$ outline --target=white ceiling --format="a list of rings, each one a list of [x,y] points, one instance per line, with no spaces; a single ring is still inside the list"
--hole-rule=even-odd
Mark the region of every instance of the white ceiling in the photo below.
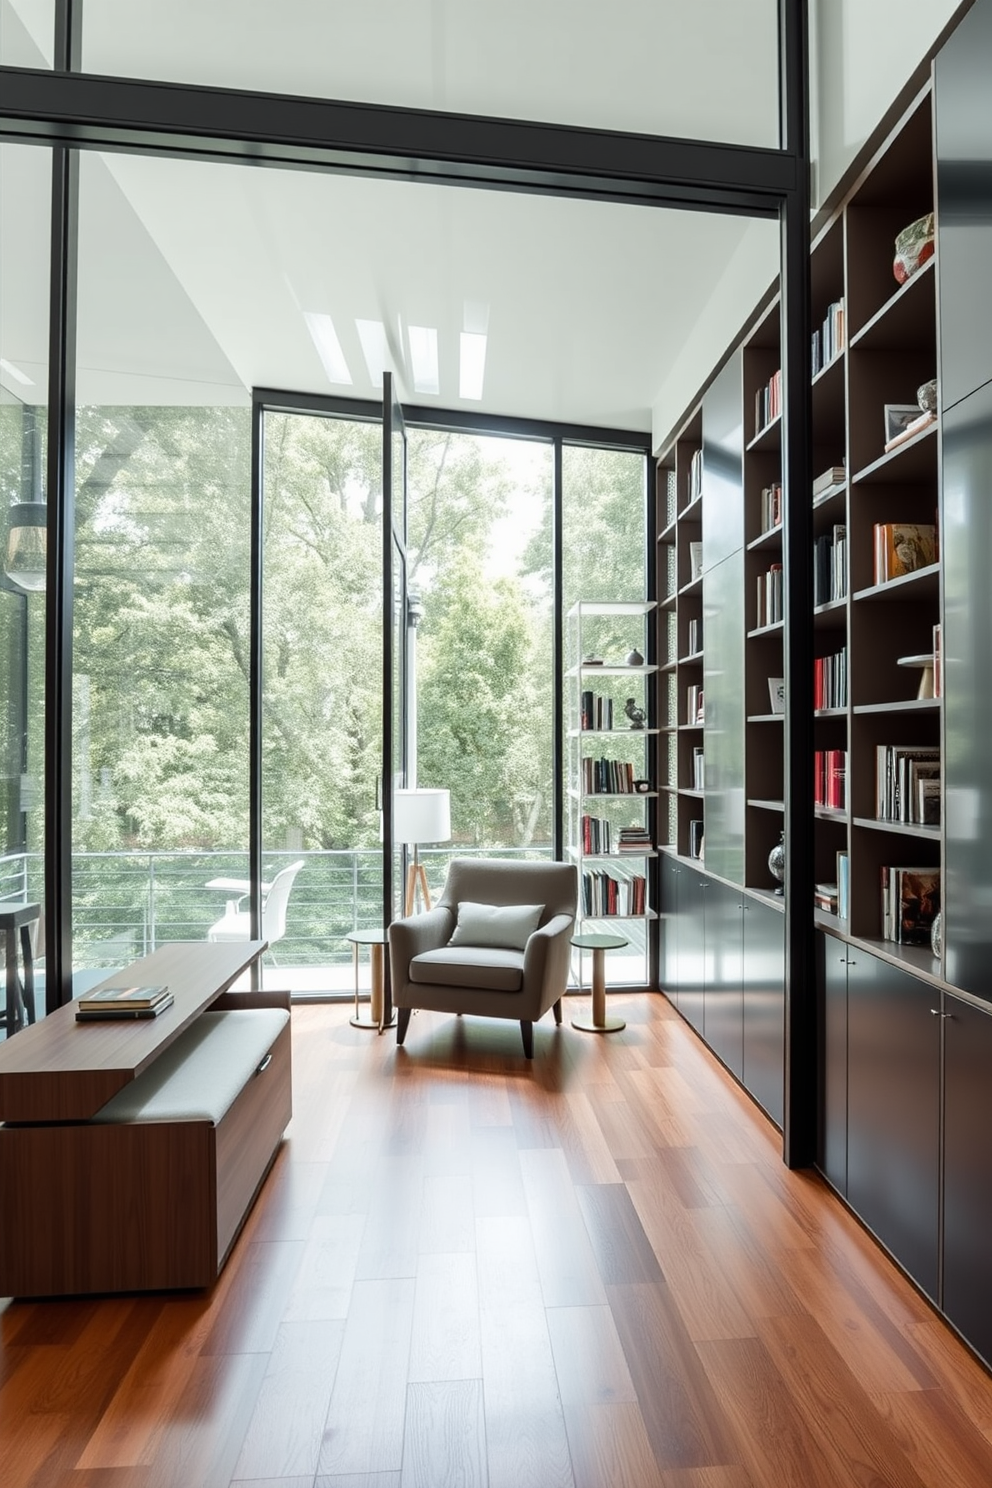
[[[356,320],[383,322],[406,401],[619,428],[650,430],[652,402],[667,381],[750,224],[741,219],[438,186],[84,152],[81,171],[78,392],[80,402],[241,402],[253,384],[369,398],[378,396],[360,351]],[[43,152],[7,145],[0,150],[0,210],[5,227],[0,255],[0,355],[44,387],[46,350],[47,184]],[[136,0],[126,5],[130,25],[114,28],[119,0],[87,0],[86,22],[108,47],[100,66],[125,68],[129,49],[162,58],[160,76],[187,63],[208,74],[223,63],[221,17],[234,27],[233,0],[178,0],[135,18]],[[374,7],[345,7],[282,0],[276,36],[266,7],[238,0],[238,24],[255,44],[236,53],[239,83],[257,84],[267,44],[265,79],[336,77],[333,67],[315,68],[313,48],[298,45],[292,58],[279,45],[296,17],[308,37],[334,17],[357,57],[365,57],[374,39],[360,18]],[[495,7],[481,0],[454,5],[387,0],[373,9],[397,22],[375,35],[395,63],[402,43],[410,48],[408,70],[384,65],[383,78],[420,93],[390,101],[437,103],[441,87],[437,67],[426,82],[418,27],[402,29],[413,12],[447,57],[467,43],[463,13],[475,14],[490,41]],[[614,8],[541,0],[524,13],[505,0],[507,36],[520,35],[529,49],[551,46],[550,21],[567,10],[569,43],[578,70],[549,70],[541,93],[550,108],[565,108],[591,58],[600,29],[576,30],[575,22]],[[469,402],[458,397],[459,333],[478,328],[481,316],[488,333],[483,399]],[[331,384],[307,330],[304,311],[331,315],[353,382]],[[434,398],[413,388],[409,326],[437,329],[441,388]],[[699,44],[699,14],[775,12],[774,0],[699,0],[678,10],[691,15],[686,46]],[[633,35],[672,21],[675,7],[622,1]],[[504,84],[476,59],[477,108],[509,108]],[[655,92],[668,108],[680,85],[652,58]],[[706,108],[733,112],[734,100],[706,88]],[[205,48],[182,50],[172,37],[187,37],[185,17]],[[28,20],[49,6],[44,0],[13,0]],[[624,52],[636,83],[644,52],[631,43]],[[615,78],[611,107],[626,107],[627,90]],[[768,254],[773,273],[778,230],[768,223]],[[707,112],[698,98],[684,118],[700,123]],[[714,75],[720,76],[723,42],[712,49]],[[26,392],[0,368],[0,380],[21,397]],[[537,94],[523,90],[521,112],[529,112]],[[750,307],[740,305],[728,338]]]

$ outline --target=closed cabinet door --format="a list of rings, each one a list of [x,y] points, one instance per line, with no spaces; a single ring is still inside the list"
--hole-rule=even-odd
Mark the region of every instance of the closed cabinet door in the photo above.
[[[743,1066],[742,918],[742,897],[740,891],[713,880],[707,889],[705,927],[706,955],[705,1019],[705,1039],[712,1049],[737,1078],[741,1078]]]
[[[992,1014],[947,996],[944,1024],[945,1056],[943,1308],[949,1318],[987,1362],[992,1362],[992,1125]]]
[[[938,993],[909,974],[864,952],[851,950],[848,963],[848,1101],[847,1198],[859,1215],[930,1298],[937,1298],[940,1016],[933,1013]]]
[[[820,1081],[819,1167],[841,1195],[847,1195],[848,1080],[848,948],[844,942],[822,934],[818,936],[820,999],[822,1023]]]
[[[705,919],[707,894],[710,886],[707,880],[698,872],[682,867],[678,887],[679,922],[678,931],[678,961],[679,1011],[698,1032],[705,1036]]]
[[[666,855],[661,861],[661,892],[659,938],[659,972],[660,988],[675,1006],[679,1006],[679,884],[682,871],[679,864]]]
[[[776,1124],[782,1126],[784,1094],[784,914],[756,899],[745,898],[743,902],[743,949],[742,970],[743,992],[743,1084]]]

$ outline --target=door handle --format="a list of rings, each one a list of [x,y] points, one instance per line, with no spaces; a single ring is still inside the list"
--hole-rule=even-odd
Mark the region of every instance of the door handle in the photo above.
[[[270,1051],[264,1057],[256,1069],[256,1075],[262,1074],[268,1067],[272,1060],[272,1055]]]

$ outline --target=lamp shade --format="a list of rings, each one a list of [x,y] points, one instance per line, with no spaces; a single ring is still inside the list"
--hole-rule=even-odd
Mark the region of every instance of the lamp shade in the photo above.
[[[448,790],[419,789],[394,791],[393,802],[393,841],[410,845],[448,841],[451,835],[450,814],[450,794]]]
[[[41,502],[12,504],[9,515],[7,554],[4,569],[9,579],[21,590],[29,592],[42,592],[46,585],[47,539],[47,506]]]

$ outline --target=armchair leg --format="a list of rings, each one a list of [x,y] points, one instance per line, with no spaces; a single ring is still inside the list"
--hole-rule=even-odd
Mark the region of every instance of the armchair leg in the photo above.
[[[396,1023],[397,1032],[396,1036],[397,1046],[403,1046],[410,1020],[412,1009],[408,1007],[402,1007],[396,1009],[397,1018]]]
[[[521,1032],[525,1057],[529,1058],[533,1058],[533,1022],[529,1021],[521,1020]]]
[[[553,1005],[554,1020],[557,1025],[561,1025],[562,1021],[562,1003],[560,997]]]

